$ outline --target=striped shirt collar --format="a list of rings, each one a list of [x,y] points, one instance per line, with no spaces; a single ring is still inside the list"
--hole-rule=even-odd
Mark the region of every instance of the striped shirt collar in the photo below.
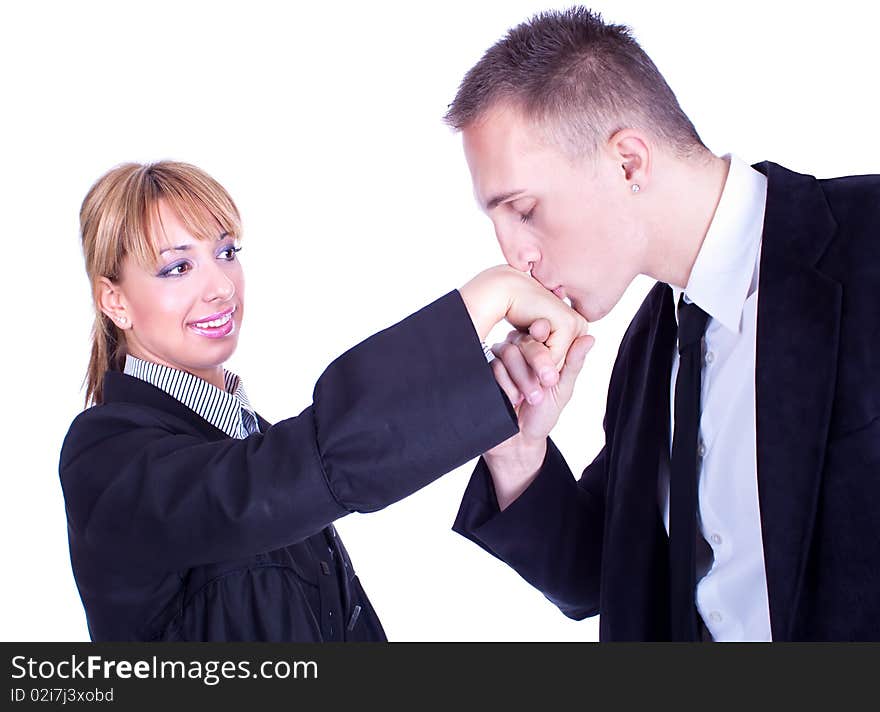
[[[171,396],[215,427],[233,438],[242,439],[252,432],[259,432],[256,416],[247,398],[242,379],[224,368],[225,391],[188,372],[143,360],[127,353],[124,368],[124,374],[146,381]]]

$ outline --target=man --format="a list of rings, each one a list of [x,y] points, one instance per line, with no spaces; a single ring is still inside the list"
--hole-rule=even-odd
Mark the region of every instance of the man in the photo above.
[[[609,386],[603,449],[577,482],[548,436],[568,400],[591,339],[582,336],[571,346],[559,376],[541,341],[547,326],[539,322],[496,348],[495,377],[517,408],[520,433],[483,456],[465,494],[454,528],[514,568],[573,619],[599,614],[602,640],[769,640],[880,639],[880,348],[880,176],[818,180],[766,162],[751,168],[734,156],[716,157],[704,146],[662,76],[625,27],[609,25],[584,8],[542,14],[510,31],[467,73],[447,115],[448,123],[460,131],[477,198],[491,219],[505,256],[593,322],[612,309],[636,274],[657,279],[622,341]]]

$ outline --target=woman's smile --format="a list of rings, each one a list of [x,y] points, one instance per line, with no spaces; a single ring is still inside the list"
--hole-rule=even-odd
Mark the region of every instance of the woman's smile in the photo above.
[[[233,317],[236,307],[233,306],[225,311],[220,313],[209,316],[199,321],[193,322],[188,322],[187,327],[197,334],[210,338],[221,338],[227,336],[233,332],[235,327]]]

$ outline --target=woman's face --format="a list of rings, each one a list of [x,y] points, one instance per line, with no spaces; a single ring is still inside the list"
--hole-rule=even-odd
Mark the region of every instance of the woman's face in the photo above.
[[[187,371],[219,386],[223,386],[222,366],[235,350],[243,316],[244,279],[234,240],[218,228],[217,240],[200,240],[190,234],[176,213],[163,201],[159,201],[157,209],[161,231],[157,240],[161,254],[154,270],[147,271],[128,255],[125,259],[117,287],[119,306],[124,309],[123,324],[128,352],[137,357]]]

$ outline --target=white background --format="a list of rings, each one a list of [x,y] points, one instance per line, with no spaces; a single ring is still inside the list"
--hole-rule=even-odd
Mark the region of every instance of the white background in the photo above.
[[[0,187],[6,261],[2,290],[2,443],[0,640],[85,640],[86,622],[69,565],[64,507],[57,475],[58,450],[70,421],[81,407],[92,311],[77,235],[79,205],[91,182],[117,162],[171,158],[201,165],[229,189],[244,214],[248,317],[232,368],[244,375],[252,402],[270,421],[296,414],[309,404],[314,381],[335,355],[463,283],[482,268],[503,261],[489,223],[474,203],[459,140],[440,120],[463,74],[505,30],[550,5],[527,0],[420,3],[189,3],[185,2],[5,2],[0,10]],[[717,153],[733,152],[750,162],[768,159],[817,176],[878,172],[877,3],[607,1],[593,4],[609,20],[629,24],[671,85],[708,146]],[[570,621],[505,566],[449,530],[471,468],[466,466],[379,514],[349,516],[337,523],[363,582],[392,640],[596,640],[598,620]],[[576,473],[599,451],[607,379],[621,335],[651,282],[637,281],[613,313],[593,328],[598,340],[555,436]]]

